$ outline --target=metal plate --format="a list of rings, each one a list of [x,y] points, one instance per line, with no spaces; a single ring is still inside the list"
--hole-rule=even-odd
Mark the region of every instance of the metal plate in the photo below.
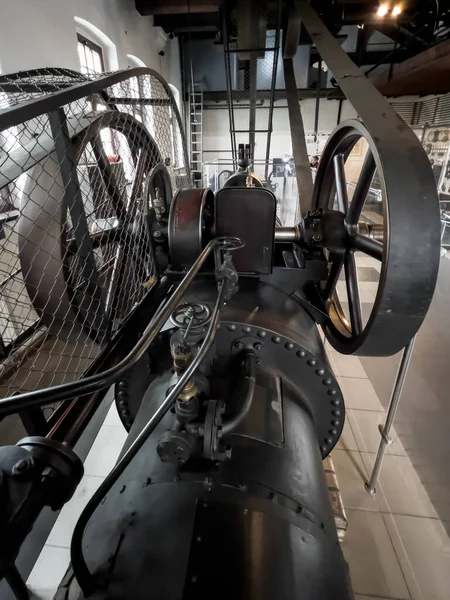
[[[272,272],[276,207],[276,198],[272,192],[263,188],[225,187],[216,193],[215,207],[216,219],[216,231],[218,236],[230,236],[239,238],[246,244],[243,248],[233,252],[233,261],[238,271],[262,274],[267,274]]]

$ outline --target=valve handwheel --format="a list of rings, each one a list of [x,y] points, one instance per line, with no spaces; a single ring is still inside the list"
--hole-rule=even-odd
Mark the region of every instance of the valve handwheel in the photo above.
[[[360,121],[348,121],[338,126],[330,137],[322,155],[315,183],[313,197],[313,211],[324,209],[340,211],[340,235],[332,235],[333,243],[327,245],[326,235],[323,243],[328,260],[328,280],[322,284],[321,292],[328,314],[328,319],[324,325],[325,334],[331,345],[341,353],[371,356],[385,356],[394,354],[403,348],[416,333],[426,314],[435,288],[439,259],[439,205],[431,170],[422,148],[410,148],[410,159],[415,169],[414,173],[395,170],[395,149],[383,145],[382,140],[373,137]],[[358,264],[364,265],[364,257],[371,257],[379,274],[378,285],[373,303],[361,303],[361,286],[358,280]],[[353,182],[355,167],[362,161],[359,177]],[[361,154],[366,145],[367,151],[363,161]],[[396,162],[405,161],[405,157],[398,157]],[[343,276],[345,287],[338,282]]]

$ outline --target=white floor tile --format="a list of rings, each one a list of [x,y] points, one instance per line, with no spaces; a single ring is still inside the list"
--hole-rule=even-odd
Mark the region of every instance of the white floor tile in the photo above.
[[[450,540],[442,524],[439,520],[396,515],[384,515],[384,519],[401,566],[413,600],[447,600],[450,596]]]
[[[85,475],[78,487],[75,494],[69,503],[64,506],[47,540],[48,545],[69,548],[74,527],[82,511],[93,494],[104,479],[104,477],[96,477],[89,475]]]
[[[369,596],[365,595],[357,594],[354,596],[354,600],[392,600],[392,598],[383,597],[377,596],[372,596],[374,595]]]
[[[347,514],[349,525],[342,547],[345,557],[349,564],[353,589],[355,594],[402,599],[409,599],[408,589],[387,530],[381,514],[369,511],[348,509]]]
[[[386,454],[383,461],[376,494],[380,510],[390,513],[437,518],[437,514],[408,456],[396,456]],[[366,469],[371,472],[375,459],[375,454],[361,453]]]
[[[331,454],[337,476],[339,488],[342,494],[345,509],[350,508],[373,511],[378,511],[379,507],[376,496],[371,496],[365,489],[364,485],[367,480],[368,473],[359,453],[335,449]]]
[[[124,427],[121,420],[118,414],[115,401],[113,401],[109,410],[106,418],[103,424],[109,426],[115,426],[119,427],[124,428]]]
[[[351,408],[365,410],[382,411],[384,410],[372,385],[368,379],[359,378],[337,377],[340,386],[344,396],[345,404],[346,408]]]
[[[116,462],[127,436],[127,431],[123,428],[103,425],[100,430],[88,456],[84,464],[86,475],[91,475],[104,477],[109,473]]]
[[[383,597],[377,596],[370,596],[358,594],[357,593],[354,597],[355,600],[393,600],[390,598]]]
[[[376,294],[378,290],[379,285],[378,281],[374,282],[364,282],[365,287],[369,290],[376,296]]]
[[[373,304],[373,303],[375,299],[376,295],[373,290],[369,287],[367,286],[367,282],[364,282],[360,281],[359,284],[360,297],[360,301],[363,303],[368,303]]]
[[[381,438],[378,425],[384,425],[386,417],[385,411],[381,412],[353,409],[347,409],[346,414],[349,421],[359,450],[363,452],[376,453],[378,449]],[[393,440],[391,445],[386,446],[386,454],[393,454],[407,456],[403,446],[396,434],[393,427],[390,434]]]
[[[335,448],[337,449],[354,451],[358,451],[358,446],[356,441],[347,415],[349,411],[346,411],[346,416],[343,430],[341,435],[337,443]]]
[[[70,554],[69,549],[45,545],[27,581],[27,585],[30,591],[40,600],[53,600],[54,595],[69,565],[70,559]]]
[[[328,356],[334,372],[336,376],[358,378],[368,378],[362,364],[358,357],[346,355],[343,355],[333,351],[328,351]]]

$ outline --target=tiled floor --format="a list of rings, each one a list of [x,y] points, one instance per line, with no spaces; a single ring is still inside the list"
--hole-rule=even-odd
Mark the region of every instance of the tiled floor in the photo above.
[[[450,251],[441,259],[436,291],[428,313],[424,322],[418,333],[404,390],[396,417],[397,433],[433,504],[446,529],[450,534],[450,470],[449,466],[450,452],[450,405],[448,401],[450,350],[450,329],[448,325],[448,309],[450,294]],[[387,406],[400,357],[399,353],[397,356],[379,358],[363,357],[361,362],[383,406]],[[363,266],[370,266],[365,258]]]
[[[388,447],[375,497],[365,491],[364,484],[371,470],[380,438],[377,426],[385,421],[385,410],[360,360],[355,357],[343,357],[326,346],[331,365],[338,378],[346,400],[347,416],[343,434],[332,454],[349,523],[346,539],[343,543],[343,551],[349,563],[356,600],[448,600],[450,596],[450,540],[421,482],[404,446],[394,431],[392,445]],[[125,440],[125,434],[113,405],[85,463],[86,474],[72,501],[63,509],[27,582],[37,599],[50,600],[68,565],[71,532],[78,516],[90,496],[112,467]],[[365,267],[375,267],[371,258],[362,263]],[[369,286],[365,292],[373,293]]]
[[[72,500],[64,506],[28,579],[27,584],[33,595],[33,600],[52,600],[56,589],[69,565],[70,543],[73,529],[80,514],[89,499],[111,469],[118,457],[126,438],[126,432],[118,416],[114,402],[85,462],[85,474]]]

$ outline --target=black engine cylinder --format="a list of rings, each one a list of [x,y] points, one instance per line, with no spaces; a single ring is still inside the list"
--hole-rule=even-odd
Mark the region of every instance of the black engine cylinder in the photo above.
[[[312,388],[319,401],[335,408],[336,395],[329,395],[327,390],[338,388],[328,366],[313,322],[300,306],[270,286],[260,285],[254,294],[247,293],[245,306],[231,302],[217,337],[213,365],[231,359],[236,348],[257,343],[256,383],[251,407],[243,422],[223,440],[231,447],[231,457],[220,461],[192,458],[182,465],[161,461],[157,452],[158,441],[173,425],[175,415],[167,414],[95,513],[85,533],[83,548],[89,569],[103,586],[93,597],[97,600],[124,599],[143,600],[149,597],[166,600],[228,598],[247,600],[349,600],[353,598],[346,565],[339,544],[324,475],[319,439],[321,427],[311,407],[312,397],[307,388]],[[153,381],[146,393],[130,432],[126,447],[132,443],[166,393],[173,373],[168,371]],[[58,598],[82,598],[69,574]],[[196,297],[206,302],[209,296],[196,289]],[[284,330],[277,326],[277,321],[285,323]],[[275,317],[270,324],[270,310]]]

